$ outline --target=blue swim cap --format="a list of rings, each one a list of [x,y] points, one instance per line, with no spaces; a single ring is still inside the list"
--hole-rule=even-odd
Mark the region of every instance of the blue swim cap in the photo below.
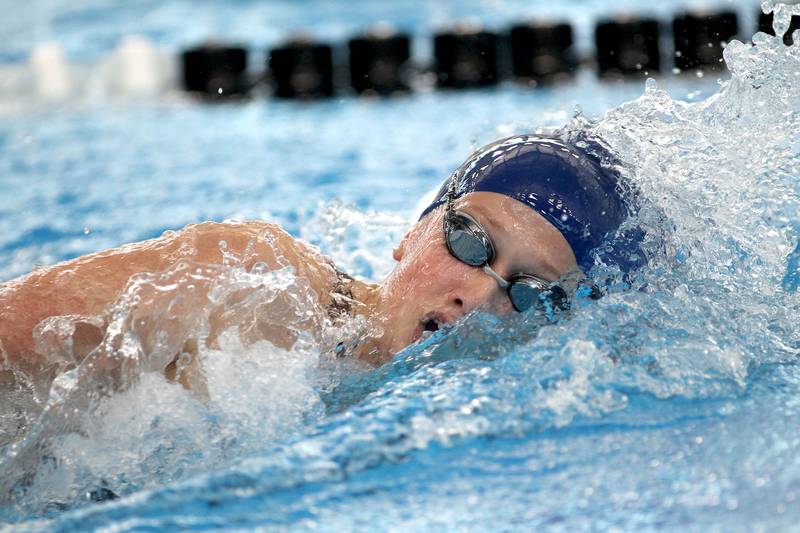
[[[630,202],[626,202],[618,174],[602,164],[597,154],[607,154],[597,143],[582,142],[583,149],[556,137],[541,135],[520,135],[499,140],[475,151],[440,188],[435,200],[422,213],[421,218],[438,206],[446,202],[451,180],[455,179],[454,198],[480,191],[500,193],[520,201],[541,215],[562,233],[574,252],[578,265],[586,272],[594,265],[593,252],[607,240],[632,213]],[[638,245],[643,234],[640,230],[633,235],[629,231],[621,247],[608,245],[604,258],[617,264],[625,273],[645,263]]]

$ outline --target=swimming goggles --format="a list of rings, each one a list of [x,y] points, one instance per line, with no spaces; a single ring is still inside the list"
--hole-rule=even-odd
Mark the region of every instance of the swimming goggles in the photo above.
[[[556,309],[564,309],[569,306],[566,291],[556,283],[551,283],[534,275],[519,273],[506,280],[494,271],[490,265],[494,260],[496,255],[494,246],[487,231],[475,219],[465,212],[452,209],[449,201],[444,217],[444,232],[446,245],[451,255],[461,262],[471,266],[482,267],[483,271],[497,281],[501,288],[505,289],[514,308],[521,313],[537,306],[549,314]]]

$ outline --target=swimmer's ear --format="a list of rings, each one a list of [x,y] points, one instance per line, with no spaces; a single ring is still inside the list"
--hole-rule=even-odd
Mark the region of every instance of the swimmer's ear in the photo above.
[[[410,240],[417,231],[418,223],[406,232],[406,233],[399,244],[395,247],[393,249],[392,253],[394,260],[398,262],[402,260],[406,253]]]
[[[420,233],[425,234],[432,230],[431,224],[436,224],[436,218],[428,217],[420,221],[419,221],[410,228],[404,236],[401,241],[393,250],[393,258],[399,262],[405,257],[408,251],[408,247],[413,245],[413,242],[418,239]]]
[[[403,238],[399,244],[393,248],[392,253],[393,259],[398,262],[401,261],[405,254],[407,242],[411,232],[409,231]]]

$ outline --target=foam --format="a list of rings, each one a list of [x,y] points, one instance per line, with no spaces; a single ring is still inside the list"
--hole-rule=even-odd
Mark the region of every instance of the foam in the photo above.
[[[733,77],[710,99],[696,103],[679,102],[649,80],[643,95],[595,120],[579,115],[564,131],[592,136],[616,152],[648,202],[637,221],[648,230],[649,265],[628,282],[601,262],[593,270],[617,281],[600,301],[577,298],[572,312],[551,322],[534,316],[500,319],[475,313],[398,354],[391,363],[371,372],[325,372],[328,364],[316,344],[305,337],[291,352],[244,340],[232,331],[220,338],[220,348],[200,351],[207,372],[208,400],[199,400],[153,372],[180,344],[175,336],[139,338],[130,334],[141,315],[133,297],[152,298],[156,287],[182,279],[175,291],[187,290],[193,267],[140,277],[114,309],[115,350],[131,363],[120,376],[123,392],[87,398],[89,369],[67,372],[54,383],[51,402],[15,449],[6,449],[1,472],[26,472],[33,475],[21,512],[42,512],[50,502],[80,506],[85,489],[104,483],[123,494],[153,487],[107,508],[90,507],[63,518],[61,525],[104,524],[125,519],[127,524],[145,524],[143,516],[190,516],[201,523],[208,502],[256,495],[269,516],[255,515],[265,523],[296,524],[297,507],[281,505],[281,490],[305,484],[339,483],[353,474],[386,463],[402,462],[419,449],[453,446],[478,438],[488,441],[540,434],[551,429],[621,424],[666,426],[683,415],[672,400],[706,400],[691,413],[724,413],[713,401],[743,398],[759,368],[795,361],[800,353],[800,298],[796,289],[800,197],[797,131],[800,125],[800,48],[762,34],[750,44],[731,42],[724,55]],[[322,243],[348,266],[376,277],[391,263],[373,249],[384,229],[401,232],[403,226],[389,217],[371,230],[365,214],[338,205],[321,210]],[[279,290],[288,290],[299,316],[308,309],[303,284],[288,271],[250,273],[230,264],[215,270],[201,267],[201,282],[215,286],[216,303],[245,286],[259,294],[242,308],[243,321]],[[190,312],[180,327],[203,334],[205,315]],[[62,468],[49,468],[42,455],[21,453],[44,440],[51,443],[46,455]],[[77,419],[65,423],[63,406],[79,406]],[[165,300],[156,307],[166,314],[153,320],[162,325],[171,309]],[[759,443],[742,443],[753,457],[764,452]],[[676,499],[693,494],[678,487]],[[354,246],[351,231],[365,240]],[[346,223],[335,222],[336,214],[345,214]]]

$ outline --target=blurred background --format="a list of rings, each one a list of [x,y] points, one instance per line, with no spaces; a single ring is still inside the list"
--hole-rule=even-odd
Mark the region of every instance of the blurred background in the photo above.
[[[649,3],[603,0],[555,2],[511,0],[423,1],[236,0],[227,2],[86,0],[70,2],[34,0],[22,4],[5,0],[0,43],[0,280],[10,279],[35,267],[126,242],[143,239],[201,220],[269,218],[324,248],[320,216],[328,216],[332,200],[365,212],[379,212],[395,221],[395,234],[417,215],[420,196],[433,189],[478,145],[504,135],[563,125],[579,111],[591,118],[642,93],[646,77],[652,77],[674,97],[694,102],[711,95],[728,75],[721,60],[724,45],[734,37],[747,42],[758,27],[771,28],[755,1],[666,1]],[[374,268],[355,266],[358,275],[375,276]]]
[[[511,322],[473,313],[450,334],[430,336],[372,372],[348,369],[304,341],[288,352],[263,344],[243,346],[235,335],[200,354],[211,397],[207,403],[149,371],[130,376],[130,387],[104,397],[92,380],[93,360],[61,375],[43,413],[24,396],[10,398],[0,409],[0,430],[18,441],[0,449],[0,517],[28,530],[157,529],[265,528],[331,530],[502,530],[531,529],[795,531],[800,490],[797,373],[800,250],[797,246],[797,51],[755,32],[772,27],[755,0],[674,1],[402,0],[391,2],[356,0],[0,1],[0,282],[46,265],[206,220],[265,219],[321,247],[346,273],[378,281],[392,265],[391,247],[420,214],[420,199],[433,190],[478,146],[502,136],[598,121],[597,130],[630,166],[655,207],[639,219],[667,237],[633,291],[617,283],[599,302],[576,300],[576,312],[544,326],[540,315]],[[232,266],[218,285],[227,294],[246,286],[273,289],[286,278],[254,275]],[[162,320],[123,296],[113,313],[135,347],[138,318]],[[71,350],[71,317],[63,317],[35,335],[46,350]],[[195,281],[163,294],[176,303]],[[737,78],[719,92],[730,76],[722,56],[726,53]],[[786,34],[800,27],[800,17],[787,19]],[[91,405],[82,412],[72,407],[74,398]]]

